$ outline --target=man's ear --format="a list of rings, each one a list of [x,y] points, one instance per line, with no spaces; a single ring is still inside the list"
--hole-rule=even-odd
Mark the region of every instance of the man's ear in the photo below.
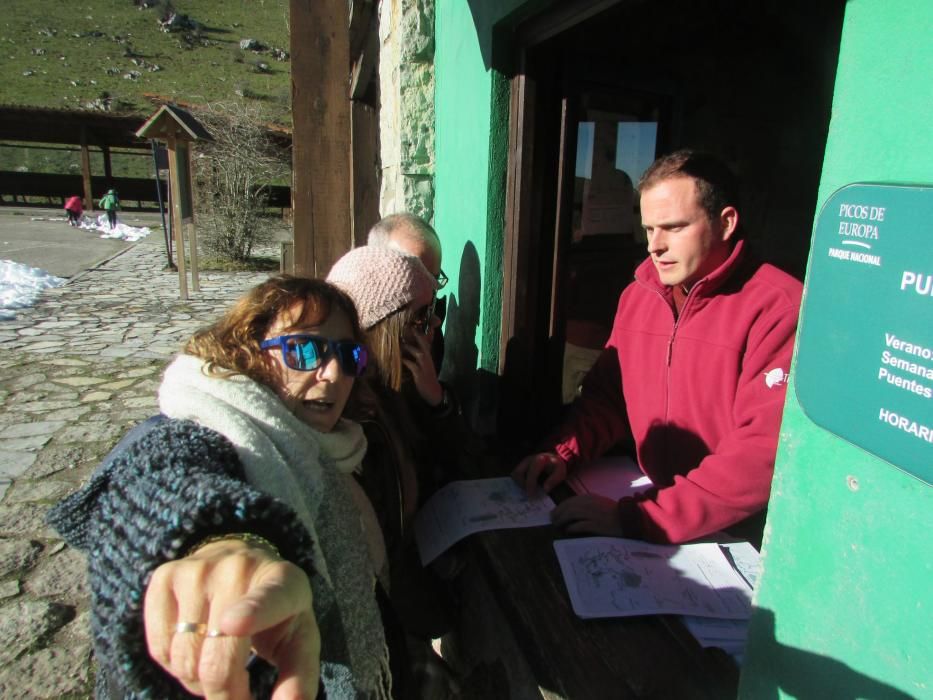
[[[722,231],[722,240],[725,242],[729,241],[737,229],[739,222],[739,214],[736,208],[731,206],[726,206],[719,215],[719,221]]]

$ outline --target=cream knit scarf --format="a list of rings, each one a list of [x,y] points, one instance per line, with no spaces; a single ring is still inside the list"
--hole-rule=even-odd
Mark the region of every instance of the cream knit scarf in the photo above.
[[[192,420],[225,436],[234,445],[250,485],[290,505],[310,533],[315,545],[314,559],[319,575],[312,577],[314,607],[322,638],[322,671],[327,679],[329,660],[349,665],[359,697],[388,698],[390,683],[387,654],[381,620],[374,594],[375,579],[359,512],[350,493],[351,472],[359,469],[367,445],[360,425],[342,419],[331,433],[319,433],[292,414],[271,389],[242,375],[221,378],[207,375],[203,359],[181,354],[167,369],[159,393],[160,411],[171,418]]]

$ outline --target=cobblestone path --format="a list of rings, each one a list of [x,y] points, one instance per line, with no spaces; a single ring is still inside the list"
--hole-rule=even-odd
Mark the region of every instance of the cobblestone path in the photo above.
[[[201,292],[191,292],[189,301],[179,300],[177,273],[163,272],[164,254],[158,246],[136,245],[113,259],[72,279],[68,285],[46,291],[34,307],[18,311],[16,320],[0,321],[0,552],[0,698],[92,698],[94,670],[89,633],[89,597],[82,556],[67,547],[43,521],[49,507],[82,484],[99,461],[129,427],[156,412],[156,392],[164,366],[195,329],[215,319],[241,292],[266,278],[267,273],[201,273]]]

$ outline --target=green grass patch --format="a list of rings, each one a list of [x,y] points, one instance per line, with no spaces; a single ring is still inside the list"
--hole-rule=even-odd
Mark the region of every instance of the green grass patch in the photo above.
[[[14,142],[0,143],[0,170],[56,174],[81,174],[80,151],[79,147],[30,144],[21,145]],[[115,177],[131,177],[152,178],[154,167],[151,153],[138,150],[111,149],[111,162],[112,172]],[[89,150],[91,173],[105,173],[103,153],[97,148],[91,147]]]
[[[199,270],[208,271],[235,272],[278,272],[280,268],[280,259],[268,256],[252,256],[249,260],[243,261],[233,261],[216,258],[201,258],[199,255]]]
[[[132,0],[78,0],[70,4],[57,0],[5,0],[0,28],[0,55],[5,68],[0,94],[0,103],[81,110],[98,99],[109,101],[112,111],[150,114],[156,109],[144,93],[154,93],[185,102],[203,103],[243,97],[261,102],[270,121],[289,123],[290,61],[277,61],[268,49],[288,49],[288,0],[173,0],[176,10],[198,23],[197,30],[166,33],[159,29],[160,8],[139,9]],[[257,39],[267,50],[256,52],[238,48],[241,38]]]

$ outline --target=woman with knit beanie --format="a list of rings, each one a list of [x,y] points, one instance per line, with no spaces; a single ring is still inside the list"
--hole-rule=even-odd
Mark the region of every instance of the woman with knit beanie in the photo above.
[[[364,246],[353,249],[336,262],[326,279],[349,295],[356,304],[370,354],[370,367],[364,382],[375,399],[357,409],[354,418],[360,422],[370,444],[359,481],[374,506],[384,534],[388,554],[389,598],[408,639],[415,676],[393,667],[393,678],[416,688],[411,697],[444,697],[444,693],[424,686],[423,680],[436,677],[439,661],[430,650],[429,642],[450,630],[455,609],[448,585],[433,569],[425,569],[419,561],[411,524],[418,507],[444,482],[465,476],[461,468],[471,436],[456,400],[438,380],[431,353],[433,335],[440,324],[433,311],[437,282],[419,259],[385,246]],[[422,666],[431,663],[430,671]]]
[[[92,625],[98,664],[97,698],[188,698],[190,694],[218,697],[269,697],[274,688],[288,697],[314,697],[323,690],[328,698],[390,698],[392,683],[376,573],[384,568],[385,548],[374,511],[355,479],[367,444],[360,426],[341,417],[368,360],[355,308],[345,293],[322,281],[279,276],[251,290],[215,324],[195,334],[166,372],[159,393],[161,416],[130,432],[81,490],[54,507],[48,519],[70,544],[88,553],[93,602]]]

